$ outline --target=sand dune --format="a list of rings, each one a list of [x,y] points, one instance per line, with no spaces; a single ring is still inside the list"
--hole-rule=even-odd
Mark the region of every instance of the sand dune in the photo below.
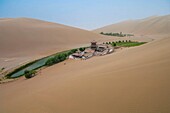
[[[44,52],[51,49],[58,48],[67,48],[71,45],[86,43],[92,40],[97,39],[101,36],[99,36],[91,32],[63,25],[55,23],[48,22],[34,19],[26,18],[18,18],[12,19],[8,18],[10,19],[1,19],[0,22],[0,52],[3,54],[0,54],[1,57],[23,55],[30,55],[42,52]]]
[[[126,21],[111,25],[107,26],[94,30],[94,32],[100,33],[101,32],[119,32],[130,33],[144,35],[151,35],[155,34],[153,35],[160,34],[158,35],[166,34],[170,34],[170,15],[165,15],[167,16],[159,16],[149,17],[144,19],[136,20],[130,20]]]
[[[84,30],[67,26],[55,23],[48,22],[40,20],[33,19],[27,18],[3,18],[1,19],[0,20],[0,68],[3,67],[7,68],[11,67],[15,67],[16,65],[24,63],[26,61],[30,61],[37,58],[51,54],[55,53],[58,51],[60,51],[76,47],[80,47],[84,44],[88,43],[93,40],[99,40],[101,37],[97,34]],[[8,60],[9,59],[16,59],[7,62],[4,60]]]
[[[118,52],[108,55],[101,57],[97,57],[87,60],[83,61],[79,61],[69,60],[65,62],[67,64],[61,63],[53,66],[42,70],[38,76],[28,80],[26,80],[23,78],[15,82],[7,84],[1,85],[0,90],[1,90],[0,95],[1,104],[0,107],[0,112],[5,113],[16,113],[20,112],[29,113],[43,113],[41,112],[52,113],[56,112],[65,113],[133,113],[166,113],[170,112],[170,97],[169,99],[170,91],[170,81],[169,83],[170,77],[170,50],[169,52],[170,46],[170,37],[163,37],[165,38],[159,39],[138,47],[134,47],[122,50]]]
[[[16,81],[0,85],[0,112],[5,113],[78,113],[169,113],[170,111],[170,70],[170,37],[166,30],[164,29],[163,24],[159,24],[161,28],[157,29],[157,22],[153,22],[155,27],[147,27],[141,28],[140,26],[145,26],[145,22],[150,22],[148,21],[156,18],[152,17],[153,18],[144,19],[142,24],[139,25],[140,30],[133,31],[128,23],[130,28],[122,29],[120,30],[124,32],[127,31],[137,33],[151,34],[155,36],[134,37],[129,39],[143,41],[145,40],[150,42],[149,43],[136,47],[126,48],[108,55],[99,57],[95,57],[87,60],[68,60],[44,69],[40,71],[36,77],[27,80],[23,77]],[[47,41],[49,45],[55,44],[55,40],[59,41],[64,47],[67,42],[65,42],[66,39],[70,40],[70,44],[84,43],[92,38],[95,39],[100,38],[96,34],[68,27],[61,25],[43,22],[35,20],[30,22],[27,26],[34,25],[35,33],[33,29],[28,32],[32,28],[19,27],[17,22],[12,19],[1,20],[2,23],[7,21],[17,25],[17,28],[28,35],[30,39],[34,39],[32,36],[36,35],[42,37],[41,43],[45,48],[45,41]],[[55,39],[56,36],[64,37],[72,34],[72,30],[76,32],[80,32],[80,34],[73,34],[74,38],[67,37],[64,41],[60,38]],[[53,41],[49,41],[45,40],[45,36],[51,35]],[[24,40],[16,33],[16,40],[12,39],[16,44],[18,39]],[[19,22],[22,26],[22,22],[30,20],[31,19],[19,19]],[[33,47],[40,43],[38,38],[35,44]],[[118,41],[121,38],[110,37]],[[84,37],[83,40],[79,40],[79,36]],[[56,25],[60,32],[56,32],[56,30]],[[124,24],[120,24],[125,28],[126,22]],[[50,29],[46,35],[46,29]],[[11,33],[15,30],[13,26]],[[161,21],[168,21],[161,18]],[[39,27],[43,28],[39,32]],[[11,35],[6,32],[6,36]],[[31,42],[28,38],[26,42]],[[151,25],[152,21],[147,24]],[[38,49],[42,45],[38,45]],[[169,15],[164,17],[169,18]],[[128,39],[125,37],[121,39]],[[141,19],[139,23],[142,23]],[[104,35],[103,38],[107,38]],[[5,38],[1,38],[5,41]],[[13,48],[15,46],[11,44]],[[30,48],[25,48],[26,50]],[[86,37],[90,38],[85,39]],[[52,34],[56,33],[56,35]]]

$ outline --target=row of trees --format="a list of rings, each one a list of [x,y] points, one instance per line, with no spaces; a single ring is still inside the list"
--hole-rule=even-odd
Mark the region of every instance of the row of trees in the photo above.
[[[114,33],[110,32],[112,33],[107,33],[101,32],[100,34],[104,35],[113,36],[123,37],[127,35],[123,34],[121,33],[123,32],[118,33]]]
[[[56,55],[55,56],[48,59],[45,64],[46,66],[50,66],[57,63],[61,62],[67,59],[68,56],[76,52],[77,50],[78,49],[73,49],[71,50],[66,52],[60,53]]]
[[[61,62],[67,59],[68,56],[74,53],[78,50],[80,51],[84,51],[85,49],[85,47],[82,47],[78,49],[73,49],[69,51],[61,53],[58,54],[53,57],[49,58],[46,62],[45,64],[46,66],[50,66],[57,63]]]
[[[72,54],[76,52],[78,50],[76,49],[72,49],[72,50],[60,53],[56,55],[55,56],[48,59],[45,64],[47,66],[51,66],[52,65],[63,61],[66,60],[67,57]],[[26,76],[24,77],[28,79],[31,78],[36,75],[36,71],[34,70],[25,70],[24,75]]]
[[[133,42],[131,40],[127,40],[123,41],[125,40],[122,41],[118,40],[120,41],[117,41],[113,42],[115,41],[111,42],[106,42],[102,44],[109,44],[113,46],[116,46],[118,42],[119,43],[126,43]]]
[[[128,36],[135,36],[132,34],[123,34],[122,32],[118,33],[114,33],[110,32],[112,33],[107,33],[101,32],[100,34],[104,35],[113,36],[123,37]]]

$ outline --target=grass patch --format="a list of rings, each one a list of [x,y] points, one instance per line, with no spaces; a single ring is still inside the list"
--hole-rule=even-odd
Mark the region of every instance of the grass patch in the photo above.
[[[122,47],[128,47],[139,46],[148,42],[139,42],[128,40],[123,41],[125,40],[122,41],[117,41],[113,42],[115,41],[111,42],[105,42],[102,44],[109,44],[113,46]]]
[[[121,43],[116,43],[116,46],[124,47],[128,47],[139,46],[146,43],[147,42],[119,42]]]

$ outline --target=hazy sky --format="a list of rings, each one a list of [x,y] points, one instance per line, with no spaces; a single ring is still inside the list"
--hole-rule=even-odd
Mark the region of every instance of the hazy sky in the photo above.
[[[170,0],[0,0],[0,18],[23,17],[35,18],[59,23],[63,24],[77,27],[85,29],[93,29],[110,24],[111,24],[125,20],[133,19],[137,19],[144,18],[149,16],[158,15],[165,15],[170,14]]]

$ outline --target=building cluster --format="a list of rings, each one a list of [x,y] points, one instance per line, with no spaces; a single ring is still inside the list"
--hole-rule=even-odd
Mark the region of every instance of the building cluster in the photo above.
[[[114,51],[114,47],[110,46],[112,45],[106,44],[97,44],[97,42],[93,41],[92,43],[91,41],[91,46],[84,49],[86,50],[82,51],[78,51],[75,53],[69,56],[70,59],[85,59],[83,60],[90,58],[94,56],[100,56],[112,53]]]

